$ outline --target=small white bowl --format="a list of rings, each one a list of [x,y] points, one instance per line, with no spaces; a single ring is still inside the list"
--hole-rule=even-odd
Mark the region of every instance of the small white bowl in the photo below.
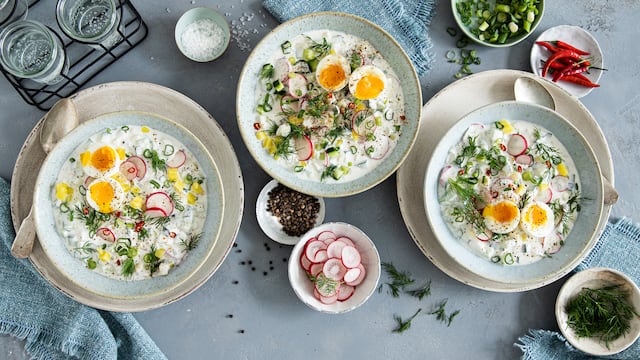
[[[592,268],[579,272],[572,276],[561,288],[556,301],[555,310],[556,319],[560,330],[569,343],[579,350],[595,356],[604,356],[618,353],[626,349],[635,342],[640,335],[640,318],[636,315],[631,321],[630,331],[626,335],[615,340],[609,343],[609,348],[597,338],[578,338],[573,331],[567,324],[567,315],[565,308],[568,301],[579,293],[585,287],[596,289],[611,285],[622,285],[623,289],[628,291],[630,302],[636,311],[640,311],[640,291],[634,281],[622,273],[613,269],[603,268]]]
[[[376,289],[380,277],[381,267],[379,254],[373,242],[364,232],[352,225],[340,222],[333,222],[320,225],[306,233],[294,247],[290,256],[288,271],[289,281],[295,293],[302,302],[310,308],[324,313],[333,314],[345,313],[354,310],[366,302]],[[367,271],[364,280],[357,286],[353,295],[344,301],[338,301],[332,304],[325,304],[319,301],[314,295],[314,284],[308,277],[300,262],[300,258],[306,242],[310,239],[325,231],[330,231],[339,236],[347,236],[353,241],[361,256],[361,262]]]
[[[207,62],[212,61],[221,56],[228,46],[230,39],[230,32],[228,24],[224,16],[218,12],[212,9],[204,7],[198,7],[185,12],[178,21],[175,27],[175,41],[181,53],[191,60],[198,62]],[[215,39],[213,35],[219,36],[219,39]],[[206,23],[201,22],[198,26],[198,21],[206,21]],[[218,34],[210,34],[211,30]],[[201,47],[198,49],[189,46]],[[211,47],[211,49],[203,49],[207,47]],[[212,24],[211,28],[207,27]]]
[[[300,237],[292,236],[285,233],[282,226],[279,221],[278,217],[273,215],[267,208],[269,196],[269,192],[278,185],[278,180],[272,180],[266,184],[259,194],[256,203],[256,215],[259,226],[268,237],[277,242],[286,245],[295,245],[300,239]],[[317,197],[320,207],[319,211],[317,215],[315,225],[317,226],[323,223],[325,215],[325,204],[323,198]]]

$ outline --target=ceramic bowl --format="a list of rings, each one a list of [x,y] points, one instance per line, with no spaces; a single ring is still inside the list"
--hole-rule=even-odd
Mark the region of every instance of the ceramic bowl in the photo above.
[[[603,52],[594,36],[584,29],[577,26],[569,25],[560,25],[545,30],[535,41],[548,41],[561,40],[590,53],[590,54],[583,57],[588,58],[593,67],[604,68]],[[530,61],[532,72],[538,75],[542,74],[543,63],[551,54],[548,50],[534,43],[531,48]],[[581,86],[570,82],[562,81],[557,81],[556,84],[563,88],[576,97],[580,98],[590,93],[595,88]],[[592,68],[592,69],[582,74],[594,83],[598,83],[604,71]],[[547,74],[547,78],[551,79],[553,75]]]
[[[238,125],[244,142],[249,152],[260,166],[273,178],[290,188],[306,194],[322,197],[339,197],[355,194],[366,190],[381,182],[392,174],[407,156],[416,139],[422,105],[421,88],[416,72],[410,60],[399,44],[386,32],[374,24],[364,19],[344,13],[321,12],[298,17],[282,24],[266,35],[254,49],[244,65],[238,85],[236,103]],[[406,121],[402,128],[402,133],[395,147],[377,167],[362,176],[349,181],[333,182],[305,179],[298,173],[284,167],[262,146],[262,141],[257,139],[254,124],[258,115],[256,108],[258,102],[256,88],[262,66],[272,57],[275,51],[279,51],[284,42],[300,34],[323,29],[347,33],[368,41],[378,50],[394,70],[403,89]]]
[[[335,314],[345,313],[353,310],[364,304],[376,289],[380,277],[381,263],[379,255],[374,243],[364,232],[352,225],[340,222],[330,222],[318,226],[306,233],[294,247],[290,256],[288,271],[289,281],[295,293],[302,302],[310,308],[324,313]],[[361,255],[361,263],[364,267],[366,273],[362,282],[355,286],[355,291],[348,299],[328,304],[321,302],[314,294],[314,284],[308,276],[308,272],[303,267],[301,257],[309,239],[317,238],[321,233],[321,239],[326,240],[332,237],[326,234],[334,234],[335,238],[346,236],[351,240]],[[303,266],[309,267],[309,263]]]
[[[52,150],[43,163],[36,181],[33,201],[34,217],[39,243],[55,268],[71,282],[91,293],[107,298],[122,300],[132,300],[155,296],[159,293],[167,292],[187,281],[206,261],[218,240],[224,208],[223,189],[217,166],[202,143],[185,128],[169,119],[147,113],[128,111],[122,111],[103,115],[84,122],[63,138]],[[53,195],[58,175],[64,163],[68,161],[71,153],[91,136],[107,129],[119,128],[126,125],[148,126],[176,138],[192,152],[200,165],[205,177],[206,194],[207,208],[200,242],[179,265],[174,268],[165,276],[158,276],[143,280],[125,281],[107,277],[87,268],[86,263],[72,255],[65,244],[65,240],[58,230],[55,223]]]
[[[259,194],[256,203],[256,217],[259,225],[263,231],[268,237],[277,242],[286,245],[294,245],[300,240],[300,236],[291,236],[284,232],[282,226],[279,221],[278,217],[274,216],[271,212],[267,210],[267,205],[269,197],[269,192],[279,184],[277,180],[270,180],[264,187]],[[325,204],[323,198],[317,198],[320,208],[316,218],[315,227],[323,223],[325,215]]]
[[[554,111],[539,105],[512,101],[504,101],[484,106],[462,117],[442,138],[435,149],[426,170],[424,185],[424,202],[426,215],[437,240],[449,256],[462,267],[479,276],[498,284],[521,284],[533,289],[558,279],[573,269],[590,251],[597,241],[597,225],[603,209],[603,183],[600,165],[590,146],[579,131],[562,116]],[[505,265],[493,263],[488,259],[476,254],[467,244],[455,237],[449,229],[440,209],[437,193],[437,186],[440,173],[450,148],[459,142],[468,127],[473,123],[492,124],[499,119],[522,120],[539,125],[553,133],[570,153],[579,174],[583,200],[575,223],[573,227],[560,250],[551,256],[527,265]]]
[[[503,48],[515,45],[521,42],[529,36],[536,28],[539,24],[544,14],[545,2],[544,0],[539,0],[538,9],[539,13],[531,24],[529,32],[524,32],[516,36],[510,37],[503,43],[491,42],[484,40],[480,40],[479,37],[472,33],[467,25],[464,24],[462,17],[457,9],[457,3],[468,3],[468,0],[451,0],[452,13],[458,26],[467,37],[479,44],[497,48]],[[495,5],[495,1],[490,1],[491,9]],[[475,17],[471,20],[472,24],[477,21]]]
[[[207,62],[215,60],[222,55],[228,46],[230,39],[230,32],[228,24],[224,16],[218,12],[210,8],[202,7],[198,7],[185,12],[180,18],[176,24],[174,33],[175,37],[175,41],[181,53],[191,60],[198,62]]]
[[[567,324],[568,316],[565,309],[567,303],[581,292],[583,288],[599,289],[607,286],[616,285],[621,286],[621,289],[629,293],[629,302],[634,308],[636,312],[640,312],[640,291],[634,281],[622,273],[616,270],[607,268],[591,268],[576,273],[570,278],[565,283],[560,290],[556,300],[555,313],[558,326],[565,338],[576,348],[591,355],[598,356],[604,356],[616,354],[624,350],[633,344],[637,340],[640,335],[640,317],[635,316],[631,322],[629,332],[624,336],[610,342],[608,347],[596,338],[577,337],[574,331]]]

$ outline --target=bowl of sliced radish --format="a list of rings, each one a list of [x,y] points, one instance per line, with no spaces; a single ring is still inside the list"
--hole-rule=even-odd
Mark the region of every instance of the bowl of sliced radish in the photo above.
[[[292,250],[288,270],[290,283],[295,293],[303,303],[315,310],[326,313],[335,314],[343,313],[354,310],[366,302],[373,293],[378,283],[380,275],[380,258],[374,243],[364,232],[352,225],[340,222],[333,222],[323,224],[314,228],[305,234]]]

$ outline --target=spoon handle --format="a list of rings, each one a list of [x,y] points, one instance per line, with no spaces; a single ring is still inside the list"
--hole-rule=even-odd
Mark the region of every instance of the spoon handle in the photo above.
[[[604,204],[607,205],[612,205],[616,203],[618,199],[619,195],[609,180],[604,177],[603,176],[604,196]]]
[[[14,241],[11,248],[11,252],[14,257],[22,259],[22,258],[26,258],[31,254],[32,250],[35,240],[36,234],[34,222],[33,217],[33,206],[29,213],[22,223],[17,233]]]

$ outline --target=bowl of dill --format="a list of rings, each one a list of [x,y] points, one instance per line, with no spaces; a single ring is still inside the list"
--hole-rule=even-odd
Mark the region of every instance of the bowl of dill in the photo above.
[[[500,0],[494,1],[482,0],[478,1],[462,0],[451,0],[452,11],[457,24],[464,34],[477,43],[492,47],[509,47],[522,41],[532,33],[541,21],[544,11],[544,0],[528,0],[522,1]]]
[[[634,343],[640,335],[640,318],[637,313],[640,308],[640,291],[634,281],[619,271],[607,268],[593,268],[575,273],[562,287],[557,298],[555,312],[558,325],[562,333],[569,343],[579,350],[591,355],[600,356],[613,355],[626,349]]]

